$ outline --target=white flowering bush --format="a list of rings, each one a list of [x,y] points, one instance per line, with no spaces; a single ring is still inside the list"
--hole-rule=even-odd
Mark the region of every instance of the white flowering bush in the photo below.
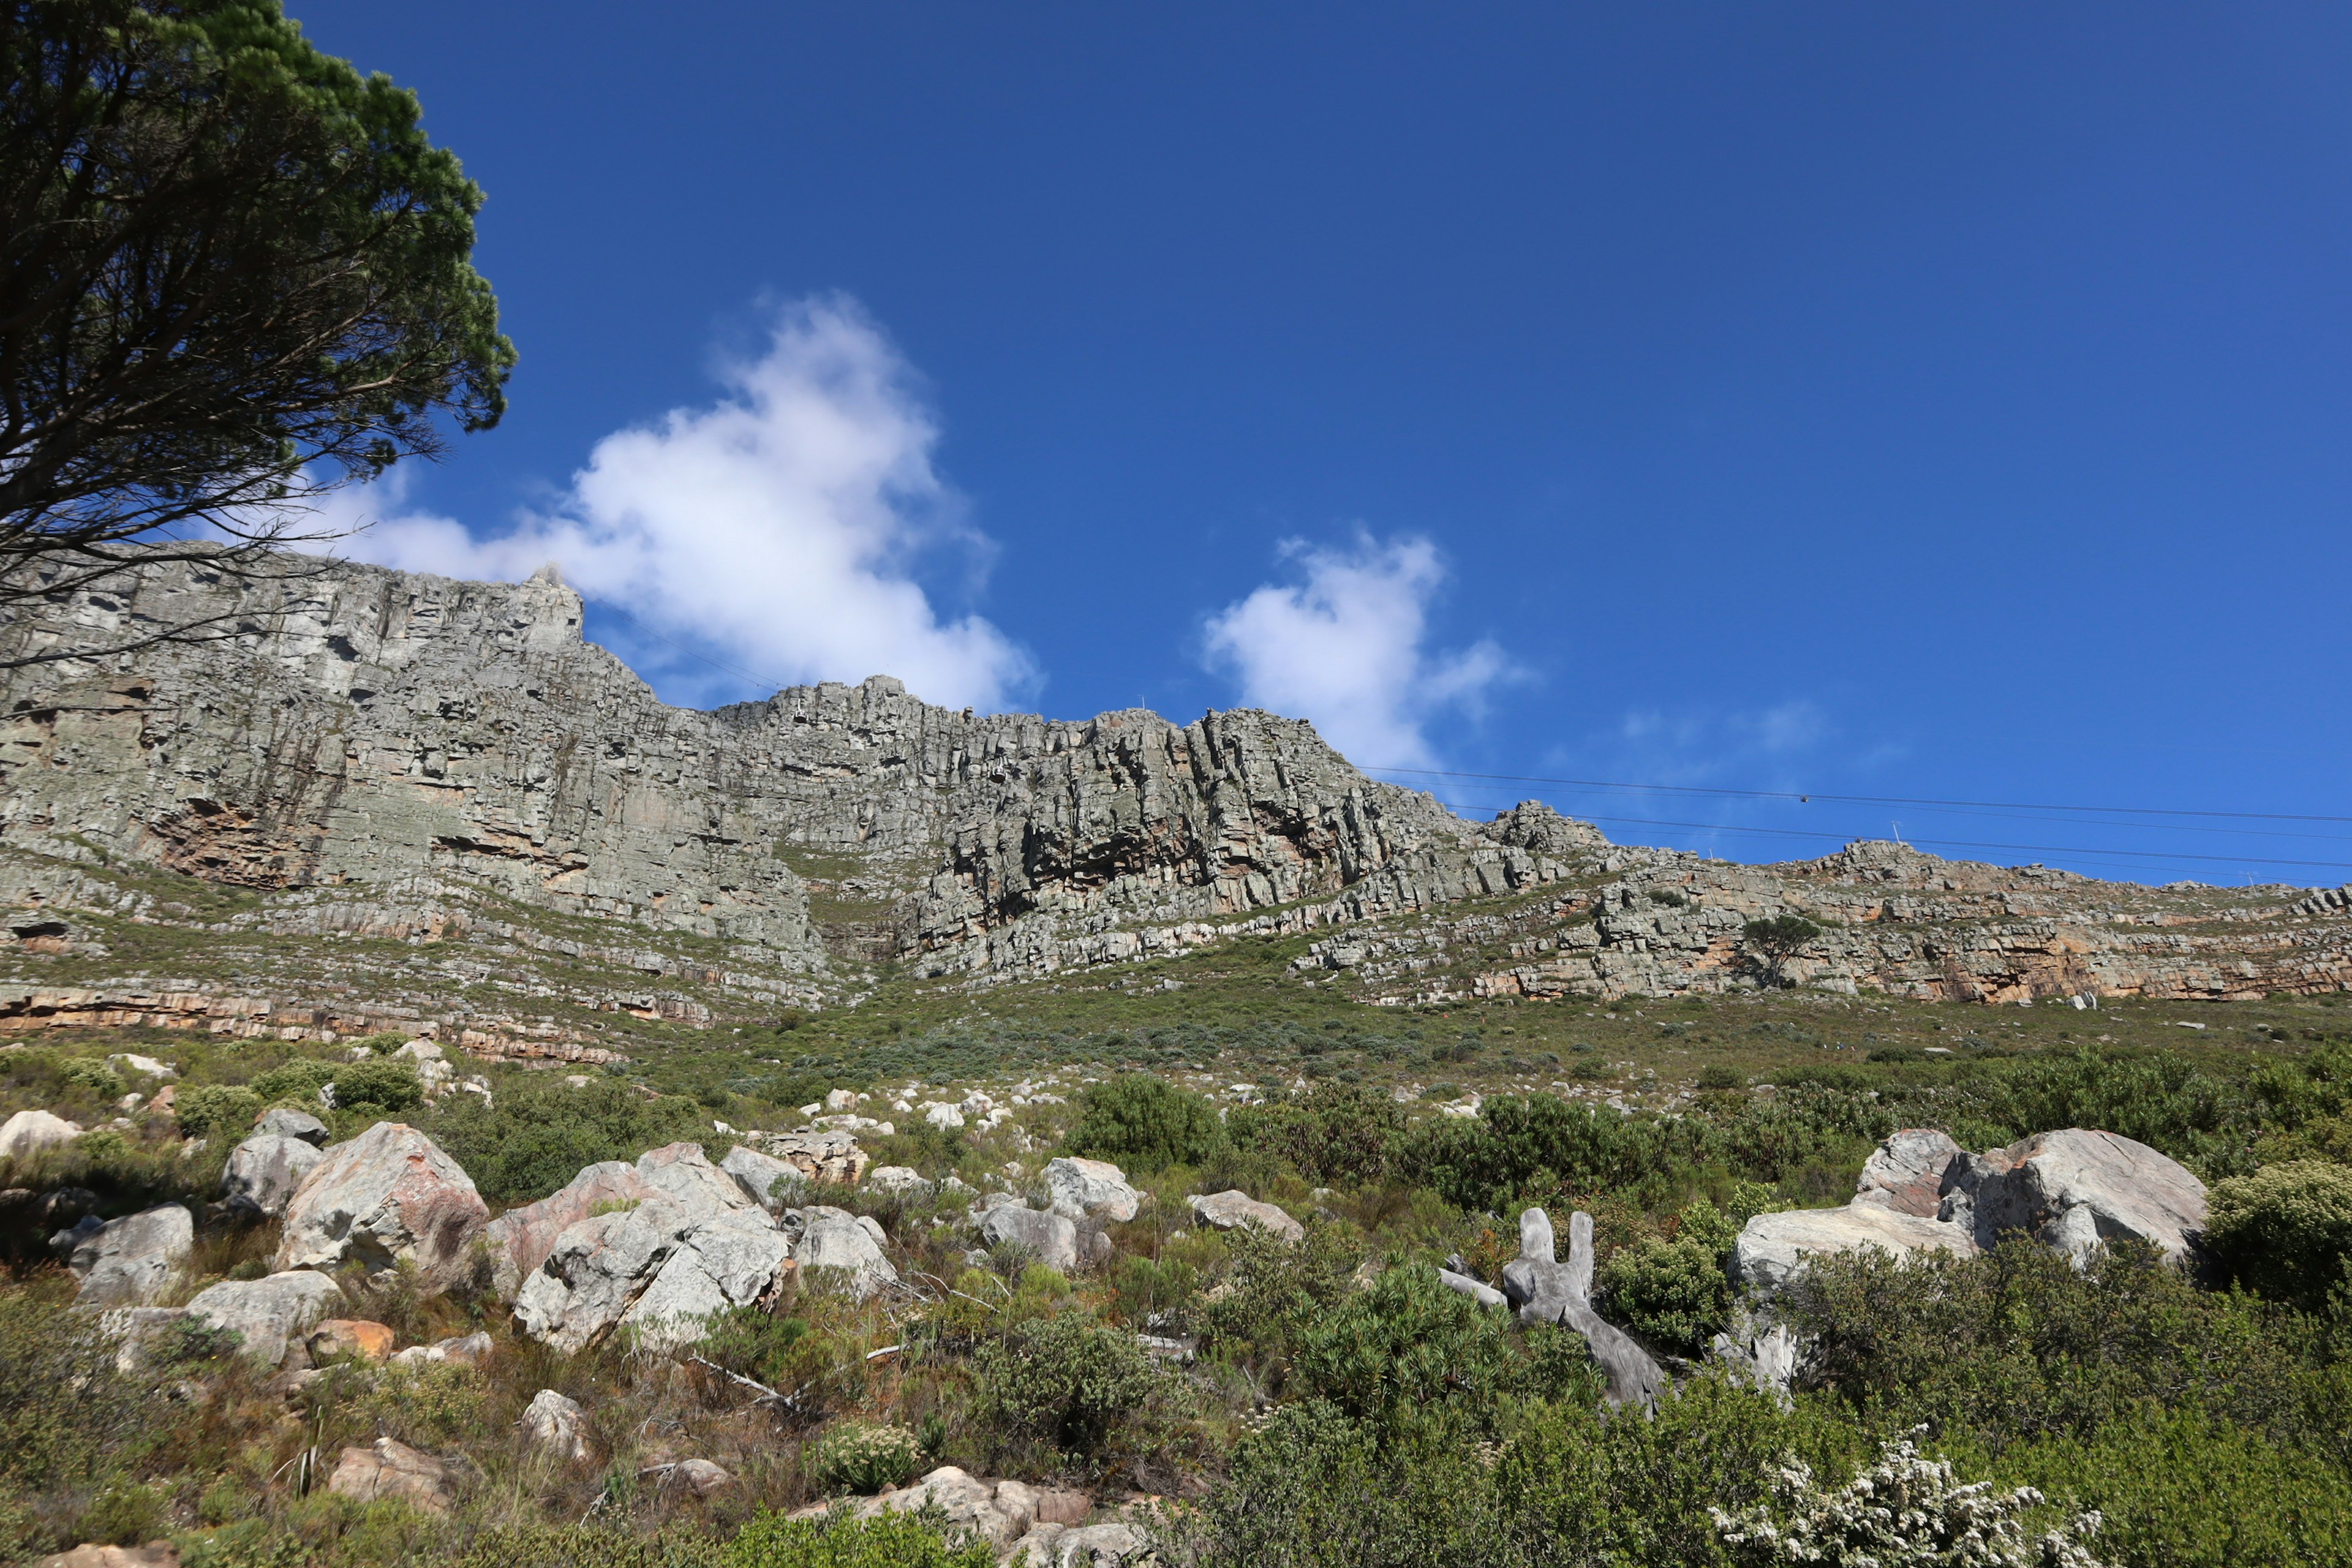
[[[2029,1534],[2021,1516],[2045,1500],[2034,1488],[1996,1493],[1990,1482],[1957,1484],[1950,1463],[1921,1456],[1911,1435],[1884,1447],[1877,1462],[1839,1489],[1824,1489],[1802,1460],[1786,1460],[1775,1488],[1780,1506],[1760,1505],[1737,1516],[1710,1508],[1714,1526],[1738,1562],[1759,1567],[1816,1563],[1836,1568],[2102,1568],[2085,1544],[2100,1527],[2095,1511],[2037,1536]]]
[[[868,1494],[906,1484],[923,1465],[920,1443],[914,1434],[898,1426],[842,1424],[830,1430],[818,1443],[814,1476],[823,1489]]]

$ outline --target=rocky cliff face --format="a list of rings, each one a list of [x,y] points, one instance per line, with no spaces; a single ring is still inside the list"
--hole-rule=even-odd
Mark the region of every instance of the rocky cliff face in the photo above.
[[[769,700],[704,712],[666,707],[618,659],[581,639],[582,603],[551,569],[519,585],[471,584],[355,564],[320,562],[311,576],[247,590],[186,565],[157,567],[123,594],[85,593],[7,632],[18,652],[105,647],[142,620],[218,618],[223,636],[110,658],[65,658],[10,672],[0,689],[0,842],[65,861],[156,867],[246,889],[341,890],[313,905],[328,926],[375,935],[438,937],[484,889],[523,908],[706,938],[743,961],[822,987],[867,961],[903,960],[922,974],[1034,974],[1211,940],[1222,921],[1377,883],[1380,900],[1409,904],[1555,879],[1595,834],[1553,818],[1491,837],[1418,794],[1367,780],[1303,723],[1254,711],[1214,713],[1181,728],[1141,710],[1071,722],[936,709],[887,678],[783,690]]]

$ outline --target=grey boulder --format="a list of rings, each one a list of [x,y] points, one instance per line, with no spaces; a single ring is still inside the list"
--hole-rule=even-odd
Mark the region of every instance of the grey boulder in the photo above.
[[[1888,1136],[1867,1160],[1853,1200],[1921,1217],[1937,1218],[1943,1197],[1945,1174],[1962,1150],[1948,1135],[1935,1130],[1906,1129]]]
[[[810,1282],[806,1270],[816,1269],[840,1270],[846,1277],[848,1292],[862,1300],[898,1279],[898,1273],[883,1251],[884,1237],[877,1223],[866,1216],[854,1216],[837,1208],[814,1205],[799,1210],[803,1229],[793,1253],[802,1268],[803,1283]]]
[[[810,1183],[805,1173],[792,1163],[761,1152],[746,1144],[740,1144],[726,1155],[719,1165],[751,1200],[772,1215],[796,1205]]]
[[[527,1278],[516,1298],[515,1317],[526,1332],[566,1352],[576,1352],[625,1329],[658,1348],[674,1349],[701,1338],[709,1315],[731,1308],[772,1303],[790,1270],[791,1244],[755,1206],[701,1215],[663,1195],[625,1211],[593,1215],[563,1230],[542,1264]]]
[[[635,1163],[611,1160],[586,1166],[566,1186],[548,1197],[511,1209],[488,1224],[483,1235],[492,1261],[492,1284],[500,1299],[512,1301],[527,1279],[542,1266],[564,1231],[601,1211],[620,1212],[665,1194],[641,1177]]]
[[[1054,1210],[1075,1221],[1089,1218],[1122,1224],[1135,1219],[1144,1196],[1126,1181],[1122,1169],[1105,1161],[1064,1157],[1048,1162],[1043,1173]]]
[[[1780,1290],[1814,1257],[1874,1249],[1902,1260],[1932,1250],[1964,1258],[1976,1257],[1980,1249],[1964,1226],[1911,1214],[1858,1197],[1842,1208],[1783,1211],[1757,1215],[1747,1223],[1734,1242],[1730,1269],[1735,1286],[1767,1294]]]
[[[342,1294],[333,1279],[310,1269],[277,1273],[256,1281],[225,1281],[203,1290],[186,1305],[189,1318],[240,1336],[245,1352],[272,1366],[283,1363],[289,1336],[303,1335],[343,1305]]]
[[[2036,1134],[1993,1153],[1958,1155],[1947,1176],[1942,1216],[1969,1232],[1980,1247],[1990,1247],[2004,1233],[2021,1232],[2080,1259],[2100,1244],[2118,1238],[2151,1244],[2175,1263],[2187,1260],[2201,1236],[2207,1220],[2207,1190],[2184,1166],[2146,1145],[2103,1131],[2072,1129]]]
[[[1015,1200],[992,1205],[980,1214],[978,1226],[981,1237],[992,1246],[1012,1245],[1026,1250],[1040,1262],[1065,1274],[1074,1272],[1078,1263],[1078,1226],[1065,1215],[1030,1209]]]
[[[184,1205],[166,1205],[107,1223],[81,1236],[71,1251],[68,1266],[81,1282],[74,1305],[81,1307],[110,1308],[146,1307],[154,1304],[178,1279],[194,1247],[193,1216]]]
[[[1198,1222],[1221,1229],[1234,1229],[1244,1225],[1253,1226],[1292,1242],[1304,1238],[1304,1226],[1277,1206],[1254,1200],[1237,1189],[1209,1195],[1194,1195],[1187,1201]]]
[[[326,1157],[316,1144],[299,1137],[257,1131],[238,1144],[231,1152],[224,1169],[222,1184],[224,1197],[233,1207],[272,1218],[281,1215],[303,1180]]]
[[[541,1389],[536,1394],[518,1423],[529,1446],[536,1452],[565,1464],[579,1465],[588,1463],[593,1456],[587,1439],[587,1421],[585,1412],[578,1403],[552,1389]]]
[[[461,1281],[471,1267],[470,1247],[488,1221],[487,1207],[466,1172],[425,1134],[404,1123],[379,1122],[347,1142],[331,1147],[286,1206],[282,1240],[276,1259],[277,1269],[329,1268],[355,1261],[373,1274],[404,1262],[415,1265],[429,1290],[437,1292]]]
[[[255,1124],[254,1132],[297,1139],[322,1149],[330,1140],[330,1131],[324,1122],[310,1113],[291,1108],[280,1107],[265,1111]]]
[[[0,1159],[22,1158],[67,1142],[81,1135],[80,1125],[39,1109],[17,1111],[0,1123]]]

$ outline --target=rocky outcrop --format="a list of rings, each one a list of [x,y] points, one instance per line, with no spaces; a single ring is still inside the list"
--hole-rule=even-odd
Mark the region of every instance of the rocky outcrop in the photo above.
[[[1969,1230],[1979,1246],[1990,1247],[2006,1233],[2021,1232],[2079,1258],[2109,1239],[2131,1239],[2154,1246],[2175,1262],[2187,1260],[2201,1235],[2207,1217],[2207,1190],[2187,1168],[2145,1145],[2106,1131],[2074,1129],[2033,1135],[2004,1150],[1981,1154],[1956,1153],[1945,1174],[1941,1217]]]
[[[772,1302],[790,1273],[791,1243],[756,1206],[695,1211],[663,1194],[627,1210],[593,1215],[563,1229],[542,1264],[526,1278],[516,1298],[515,1317],[525,1331],[566,1352],[577,1352],[625,1329],[665,1348],[689,1343],[702,1333],[701,1317],[728,1308]]]
[[[1246,1225],[1295,1243],[1304,1237],[1304,1226],[1276,1205],[1255,1200],[1237,1189],[1216,1194],[1192,1196],[1187,1202],[1197,1222],[1220,1229],[1232,1229]]]
[[[81,1283],[74,1303],[78,1307],[119,1308],[152,1306],[177,1282],[194,1246],[194,1217],[184,1205],[166,1205],[102,1225],[73,1247],[68,1267]]]
[[[486,1226],[484,1237],[492,1262],[492,1286],[502,1300],[512,1300],[526,1279],[542,1266],[564,1231],[598,1213],[624,1210],[659,1195],[657,1190],[640,1176],[635,1164],[611,1160],[586,1166],[568,1184],[549,1197],[509,1210]]]
[[[748,1146],[769,1160],[791,1167],[803,1182],[814,1184],[856,1184],[867,1168],[868,1157],[851,1132],[838,1130],[805,1128],[787,1132],[753,1132],[745,1135]]]
[[[257,1217],[279,1216],[303,1181],[325,1158],[320,1146],[305,1139],[257,1131],[233,1149],[224,1168],[222,1184],[225,1202]]]
[[[297,1140],[322,1149],[330,1141],[330,1130],[320,1119],[307,1112],[289,1107],[277,1107],[264,1111],[253,1127],[255,1136],[273,1136]]]
[[[287,1205],[277,1269],[332,1268],[353,1261],[373,1273],[413,1263],[429,1289],[443,1290],[462,1280],[470,1268],[469,1247],[488,1219],[486,1206],[466,1172],[424,1133],[403,1123],[379,1122],[348,1142],[330,1147]]]
[[[1979,1251],[1969,1228],[1857,1198],[1841,1208],[1786,1211],[1754,1215],[1743,1227],[1734,1244],[1730,1267],[1735,1285],[1754,1292],[1769,1294],[1780,1290],[1811,1257],[1874,1249],[1901,1259],[1927,1251],[1940,1251],[1969,1258]]]
[[[1012,1194],[995,1194],[996,1202],[984,1201],[975,1213],[980,1237],[991,1247],[1010,1246],[1024,1250],[1037,1261],[1066,1275],[1076,1270],[1080,1261],[1078,1226],[1064,1214],[1031,1209]]]
[[[1853,1203],[1874,1205],[1919,1217],[1937,1217],[1943,1201],[1945,1174],[1962,1151],[1947,1134],[1936,1130],[1906,1129],[1888,1136],[1865,1162]]]
[[[365,1320],[331,1319],[320,1322],[308,1337],[305,1344],[313,1365],[337,1361],[383,1362],[394,1352],[395,1333],[387,1324]]]
[[[850,1294],[862,1300],[898,1280],[898,1275],[882,1249],[887,1239],[877,1221],[826,1205],[811,1205],[797,1212],[802,1228],[793,1254],[803,1270],[837,1270]]]
[[[284,1362],[290,1335],[305,1335],[343,1303],[342,1293],[332,1279],[314,1270],[292,1270],[252,1281],[225,1281],[207,1288],[188,1303],[186,1312],[190,1319],[237,1335],[246,1353],[273,1367]]]

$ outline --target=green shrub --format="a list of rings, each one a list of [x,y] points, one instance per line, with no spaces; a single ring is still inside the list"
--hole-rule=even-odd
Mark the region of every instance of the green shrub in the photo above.
[[[733,1563],[723,1542],[698,1531],[679,1529],[647,1535],[626,1526],[568,1525],[494,1526],[475,1536],[464,1554],[455,1559],[454,1568],[721,1568]]]
[[[128,1546],[142,1544],[162,1535],[166,1524],[165,1500],[154,1487],[120,1482],[102,1490],[82,1515],[78,1531],[83,1539],[103,1544]]]
[[[822,1490],[869,1494],[907,1484],[923,1467],[922,1445],[914,1434],[899,1426],[841,1423],[828,1429],[818,1442],[813,1473]]]
[[[1708,1090],[1727,1090],[1740,1088],[1744,1082],[1742,1075],[1736,1069],[1725,1064],[1717,1063],[1706,1066],[1697,1075],[1697,1087]]]
[[[940,1521],[914,1513],[893,1511],[865,1521],[841,1516],[796,1521],[764,1512],[745,1526],[720,1555],[721,1568],[994,1568],[995,1556],[986,1540],[948,1535]]]
[[[973,1359],[979,1415],[1012,1433],[1045,1440],[1068,1455],[1088,1455],[1099,1449],[1112,1424],[1140,1407],[1151,1392],[1157,1373],[1133,1335],[1094,1322],[1081,1311],[1066,1310],[982,1345]]]
[[[67,1084],[100,1100],[111,1103],[127,1092],[123,1079],[103,1061],[91,1059],[71,1061],[64,1069],[64,1079]]]
[[[351,1042],[353,1047],[368,1048],[378,1056],[389,1056],[407,1044],[410,1037],[397,1031],[384,1031],[373,1034]]]
[[[263,1100],[254,1089],[242,1086],[211,1085],[185,1089],[176,1097],[175,1110],[184,1136],[233,1141],[240,1140],[248,1132],[263,1110]]]
[[[2252,1175],[2224,1180],[2212,1189],[2205,1243],[2219,1263],[2236,1279],[2261,1293],[2313,1310],[2324,1305],[2331,1290],[2347,1282],[2347,1263],[2352,1261],[2352,1168],[2317,1160],[2294,1160],[2267,1166]]]
[[[1406,1128],[1402,1109],[1388,1096],[1349,1082],[1325,1082],[1298,1096],[1233,1110],[1225,1133],[1238,1152],[1261,1152],[1286,1162],[1312,1183],[1357,1187],[1378,1180],[1389,1170],[1395,1145]]]
[[[335,1078],[335,1065],[310,1058],[296,1058],[257,1076],[249,1086],[264,1103],[298,1102],[307,1107],[316,1103],[318,1090]]]
[[[1254,1361],[1263,1373],[1279,1373],[1320,1314],[1346,1296],[1360,1255],[1335,1226],[1309,1225],[1304,1244],[1293,1244],[1255,1226],[1244,1226],[1223,1236],[1229,1260],[1224,1279],[1210,1299],[1204,1299],[1198,1315],[1203,1345],[1215,1353]]]
[[[1730,1289],[1718,1247],[1696,1237],[1680,1236],[1671,1242],[1650,1237],[1612,1254],[1596,1271],[1600,1304],[1609,1317],[1655,1345],[1685,1354],[1695,1354],[1725,1326],[1729,1315]]]
[[[493,1106],[470,1094],[448,1095],[424,1114],[419,1124],[467,1171],[485,1197],[509,1202],[541,1198],[567,1184],[586,1165],[605,1160],[632,1160],[648,1149],[684,1140],[708,1140],[710,1129],[691,1100],[680,1096],[648,1100],[621,1080],[599,1077],[582,1088],[541,1084],[516,1085],[501,1090]]]
[[[1072,1153],[1118,1162],[1133,1172],[1150,1173],[1172,1164],[1201,1165],[1226,1141],[1213,1104],[1206,1097],[1181,1089],[1158,1078],[1129,1074],[1088,1088],[1081,1098],[1081,1117],[1066,1141]]]
[[[373,1058],[338,1068],[331,1079],[337,1109],[360,1112],[395,1113],[411,1110],[424,1103],[424,1088],[410,1062]]]
[[[1433,1268],[1402,1265],[1388,1268],[1366,1289],[1349,1293],[1307,1330],[1292,1366],[1292,1378],[1306,1396],[1325,1399],[1351,1418],[1391,1425],[1401,1411],[1419,1416],[1442,1407],[1466,1415],[1470,1427],[1491,1429],[1499,1397],[1512,1372],[1512,1356],[1505,1337],[1505,1317],[1442,1285]]]

